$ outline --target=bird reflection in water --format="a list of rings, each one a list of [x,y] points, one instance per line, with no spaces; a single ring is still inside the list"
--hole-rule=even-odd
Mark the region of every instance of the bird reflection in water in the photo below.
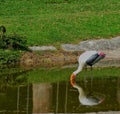
[[[79,100],[82,105],[91,106],[97,105],[103,102],[104,100],[104,98],[101,98],[96,95],[97,96],[91,95],[86,95],[86,94],[81,86],[78,85],[75,81],[75,77],[73,76],[70,77],[70,82],[72,86],[78,90],[79,94]]]

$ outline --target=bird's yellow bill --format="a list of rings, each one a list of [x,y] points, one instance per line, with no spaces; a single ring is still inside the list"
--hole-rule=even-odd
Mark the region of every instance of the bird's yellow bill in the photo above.
[[[76,84],[75,79],[76,76],[73,74],[70,76],[70,84],[73,86]]]

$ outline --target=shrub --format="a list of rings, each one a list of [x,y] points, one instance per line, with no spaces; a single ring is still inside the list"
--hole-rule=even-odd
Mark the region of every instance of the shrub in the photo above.
[[[0,37],[1,35],[0,42],[0,49],[9,49],[18,50],[22,50],[31,51],[27,46],[27,42],[26,37],[16,34],[7,35],[5,34],[6,30],[7,29],[3,26],[0,26],[0,30],[1,32]]]
[[[2,35],[1,39],[0,40],[0,49],[7,49],[20,50],[24,50],[28,51],[29,50],[27,46],[27,42],[26,38],[17,34],[13,34],[9,35],[8,36],[6,35]]]
[[[31,51],[27,46],[27,41],[25,37],[17,34],[6,35],[5,32],[6,34],[6,28],[4,26],[0,26],[0,50],[1,48],[0,53],[0,66],[4,67],[2,66],[6,65],[4,66],[8,65],[6,66],[16,65],[16,64],[19,60],[20,55],[20,51],[18,50]],[[16,51],[13,51],[14,50]]]
[[[14,66],[17,65],[15,64],[19,62],[20,52],[19,51],[15,51],[5,50],[7,51],[0,50],[0,66],[7,66],[5,65],[10,66],[12,66],[10,65]]]

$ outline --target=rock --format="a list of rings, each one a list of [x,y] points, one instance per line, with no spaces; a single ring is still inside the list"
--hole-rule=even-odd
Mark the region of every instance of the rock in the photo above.
[[[78,44],[75,45],[71,44],[62,44],[61,46],[64,51],[80,51],[95,50],[114,50],[118,48],[120,48],[120,36],[118,37],[117,37],[110,39],[105,39],[95,40],[91,40],[83,41]]]
[[[53,46],[32,46],[28,48],[31,49],[33,51],[40,51],[53,50],[51,51],[58,50]]]
[[[43,51],[44,53],[39,54],[32,52],[33,53],[28,52],[23,54],[20,60],[20,64],[25,67],[38,67],[36,66],[43,67],[47,67],[62,66],[66,65],[75,64],[79,62],[77,60],[82,51],[91,50],[102,50],[106,55],[105,59],[101,60],[101,62],[99,62],[95,65],[96,67],[99,66],[103,67],[106,66],[120,66],[120,37],[114,37],[116,38],[109,39],[91,40],[83,41],[78,44],[74,45],[75,44],[62,44],[61,46],[64,51],[60,52],[59,51],[55,51],[55,53],[46,51],[44,50],[58,50],[55,47],[51,46],[35,46],[29,47],[31,50],[36,51]],[[76,52],[77,51],[79,52]]]

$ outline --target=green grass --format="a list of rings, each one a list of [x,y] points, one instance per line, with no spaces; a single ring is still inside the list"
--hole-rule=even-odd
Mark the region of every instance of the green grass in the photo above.
[[[63,43],[77,43],[82,40],[104,38],[108,38],[119,35],[120,33],[120,1],[118,0],[65,0],[1,0],[0,3],[0,25],[5,25],[8,33],[12,33],[14,32],[20,34],[27,35],[28,45],[57,45]]]
[[[32,71],[28,72],[28,74],[26,75],[28,78],[29,82],[36,82],[34,83],[41,82],[54,82],[65,81],[69,81],[70,76],[72,73],[76,68],[70,68],[62,69],[56,68],[54,69],[36,69]],[[93,70],[91,74],[91,71],[86,71],[88,72],[83,71],[77,75],[76,81],[77,80],[79,80],[79,78],[84,78],[82,77],[87,76],[87,78],[90,78],[91,76],[99,78],[99,77],[103,78],[108,77],[120,77],[120,69],[118,68],[97,68]]]

